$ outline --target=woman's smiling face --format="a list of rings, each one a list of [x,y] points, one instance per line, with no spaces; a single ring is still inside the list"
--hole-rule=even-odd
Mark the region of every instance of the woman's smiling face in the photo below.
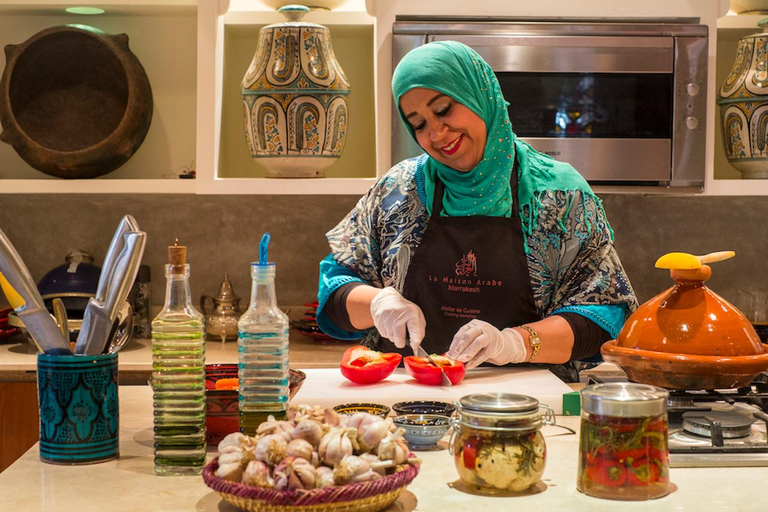
[[[413,130],[419,145],[434,159],[458,171],[467,172],[473,169],[483,158],[487,135],[485,123],[481,118],[468,108],[445,94],[427,88],[414,88],[403,94],[400,99],[400,108]]]

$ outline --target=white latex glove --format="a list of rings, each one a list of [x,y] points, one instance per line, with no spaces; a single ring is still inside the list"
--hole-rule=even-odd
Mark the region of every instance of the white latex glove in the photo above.
[[[521,334],[514,329],[508,328],[501,330],[486,322],[474,319],[460,328],[455,335],[452,341],[447,355],[451,358],[465,363],[466,369],[471,369],[486,361],[498,365],[524,362],[527,354],[525,342]]]
[[[391,287],[385,287],[371,301],[370,310],[375,326],[381,335],[394,343],[397,348],[404,348],[406,344],[406,330],[414,353],[423,340],[425,334],[426,320],[419,306],[403,297],[398,291]]]

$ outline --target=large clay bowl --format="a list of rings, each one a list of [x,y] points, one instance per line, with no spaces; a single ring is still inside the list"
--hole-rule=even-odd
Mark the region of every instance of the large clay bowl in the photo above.
[[[216,383],[219,379],[229,379],[238,377],[238,364],[207,364],[205,368],[206,388],[206,439],[208,445],[215,446],[229,433],[236,432],[239,428],[239,401],[237,389],[215,389]],[[292,399],[301,387],[306,377],[306,373],[291,368],[289,376],[289,399]]]
[[[605,361],[613,363],[622,368],[631,381],[659,386],[671,389],[727,389],[747,386],[756,375],[768,369],[768,348],[764,344],[762,354],[728,357],[670,353],[617,346],[616,340],[612,340],[603,345],[601,352]]]
[[[153,111],[153,98],[148,78],[138,58],[129,50],[127,34],[111,35],[83,24],[52,27],[37,33],[21,44],[5,46],[6,64],[0,84],[0,122],[4,128],[0,140],[10,144],[29,165],[47,174],[64,178],[91,178],[111,172],[126,162],[136,151],[144,140],[150,125]]]

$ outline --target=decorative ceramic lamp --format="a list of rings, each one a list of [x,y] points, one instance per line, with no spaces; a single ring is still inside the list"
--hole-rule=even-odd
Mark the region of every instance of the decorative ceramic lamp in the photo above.
[[[242,81],[241,91],[244,101],[244,120],[246,140],[252,157],[266,170],[266,178],[297,178],[324,177],[326,169],[340,158],[345,144],[348,126],[347,96],[350,92],[348,81],[333,52],[329,29],[321,25],[300,21],[310,8],[291,4],[278,10],[288,18],[287,22],[264,27],[259,33],[259,45],[252,62]]]
[[[671,253],[659,259],[655,266],[669,269],[675,284],[639,307],[628,319],[616,339],[605,343],[601,350],[604,359],[621,367],[632,381],[674,389],[721,389],[747,386],[757,374],[768,369],[768,353],[748,319],[736,308],[703,284],[711,275],[711,268],[704,263],[718,261],[734,255],[731,251],[698,257],[682,253]]]
[[[720,88],[717,102],[720,108],[725,154],[732,166],[741,172],[743,178],[756,179],[768,179],[768,20],[763,20],[758,24],[764,31],[740,38],[735,62],[728,76]]]

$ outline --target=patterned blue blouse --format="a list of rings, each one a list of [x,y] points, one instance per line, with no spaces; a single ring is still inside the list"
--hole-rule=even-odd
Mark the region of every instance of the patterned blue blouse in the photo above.
[[[534,299],[541,319],[559,312],[573,312],[587,317],[615,337],[629,314],[637,308],[637,299],[614,248],[612,232],[599,199],[579,191],[561,190],[546,191],[537,195],[534,205],[537,211],[529,211],[531,205],[521,205],[521,217],[535,224],[524,230],[527,258]],[[340,339],[365,338],[364,343],[373,348],[378,347],[379,335],[375,328],[362,332],[347,332],[334,325],[322,311],[330,295],[343,284],[358,281],[377,287],[391,286],[402,292],[406,274],[412,256],[419,246],[428,220],[422,174],[417,156],[395,165],[360,199],[355,207],[337,226],[326,234],[332,251],[320,264],[317,319],[319,327],[328,334]]]

